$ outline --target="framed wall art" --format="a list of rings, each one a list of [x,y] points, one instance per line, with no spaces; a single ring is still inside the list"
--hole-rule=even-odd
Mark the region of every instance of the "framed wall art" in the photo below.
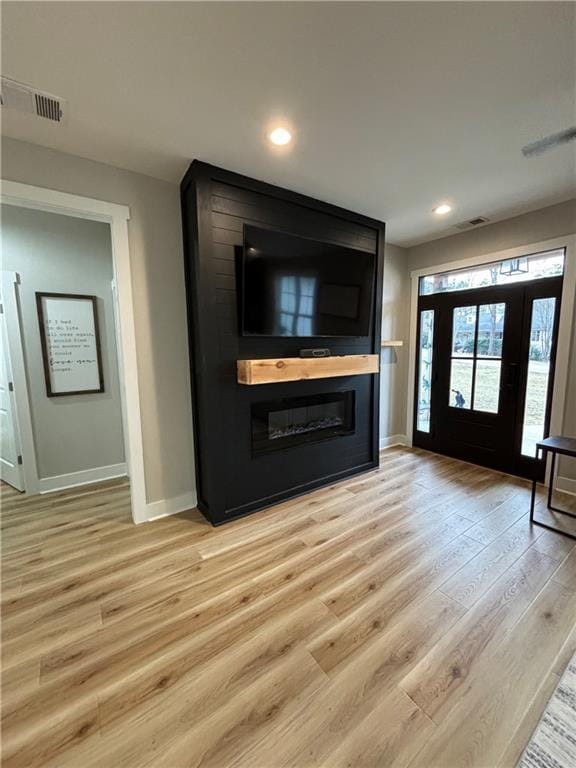
[[[77,395],[104,392],[104,387],[96,296],[56,293],[36,292],[36,297],[47,395],[51,397]]]

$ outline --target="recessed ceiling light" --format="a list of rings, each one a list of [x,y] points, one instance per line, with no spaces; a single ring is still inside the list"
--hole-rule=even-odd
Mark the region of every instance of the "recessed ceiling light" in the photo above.
[[[433,213],[440,216],[445,215],[451,212],[452,210],[452,206],[446,203],[444,203],[439,205],[433,209]]]
[[[272,131],[269,135],[270,141],[274,144],[278,146],[284,146],[290,143],[292,139],[292,135],[290,131],[284,127],[278,127]]]

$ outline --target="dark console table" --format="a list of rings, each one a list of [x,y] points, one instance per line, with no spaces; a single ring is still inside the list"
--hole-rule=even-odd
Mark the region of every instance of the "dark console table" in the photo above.
[[[548,488],[547,509],[576,518],[575,514],[552,506],[552,497],[555,473],[556,457],[558,454],[576,458],[576,438],[558,436],[547,438],[536,443],[536,457],[539,458],[541,451],[544,457],[548,453],[552,453],[552,458],[549,487]],[[534,519],[534,513],[536,489],[537,482],[535,478],[532,483],[531,507],[530,512],[530,522],[534,524],[561,534],[576,540],[576,536],[570,533],[538,521]]]

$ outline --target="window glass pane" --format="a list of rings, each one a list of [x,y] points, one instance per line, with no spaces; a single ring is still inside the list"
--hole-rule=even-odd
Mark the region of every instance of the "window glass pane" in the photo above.
[[[312,319],[308,317],[298,316],[296,319],[296,335],[301,336],[312,336]]]
[[[449,401],[450,406],[460,408],[470,409],[472,384],[473,364],[473,360],[451,359],[451,366],[450,392]]]
[[[479,309],[478,326],[478,335],[476,352],[477,356],[486,357],[501,357],[502,353],[503,333],[504,329],[505,303],[498,303],[496,304],[490,304],[480,305]]]
[[[544,438],[545,417],[550,369],[550,358],[556,299],[552,297],[534,300],[532,304],[530,347],[523,426],[521,453],[526,456],[536,457],[536,442]]]
[[[499,405],[499,393],[501,370],[501,360],[485,360],[479,359],[476,365],[474,397],[474,410],[493,413],[497,413]]]
[[[301,295],[300,298],[299,314],[304,315],[311,317],[313,315],[314,307],[314,298],[306,295]]]
[[[417,431],[430,432],[430,417],[431,385],[433,348],[434,310],[426,310],[421,312],[420,319],[419,358],[417,418]]]
[[[316,278],[312,277],[307,278],[305,277],[300,277],[299,281],[300,285],[300,290],[301,294],[305,296],[314,297],[315,293]]]
[[[564,248],[551,251],[529,255],[521,258],[505,260],[468,269],[459,270],[431,275],[420,278],[419,293],[424,295],[470,289],[491,285],[500,285],[562,275],[564,270]]]
[[[457,307],[453,311],[452,355],[465,356],[473,357],[474,353],[474,348],[477,306],[468,306],[466,307]]]

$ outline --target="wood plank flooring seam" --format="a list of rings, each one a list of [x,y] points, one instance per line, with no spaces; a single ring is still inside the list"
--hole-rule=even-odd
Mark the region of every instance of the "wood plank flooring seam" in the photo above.
[[[412,702],[418,709],[426,719],[430,721],[436,728],[439,726],[439,723],[435,721],[433,716],[429,715],[418,703],[402,685],[402,681],[398,681],[397,686]]]

